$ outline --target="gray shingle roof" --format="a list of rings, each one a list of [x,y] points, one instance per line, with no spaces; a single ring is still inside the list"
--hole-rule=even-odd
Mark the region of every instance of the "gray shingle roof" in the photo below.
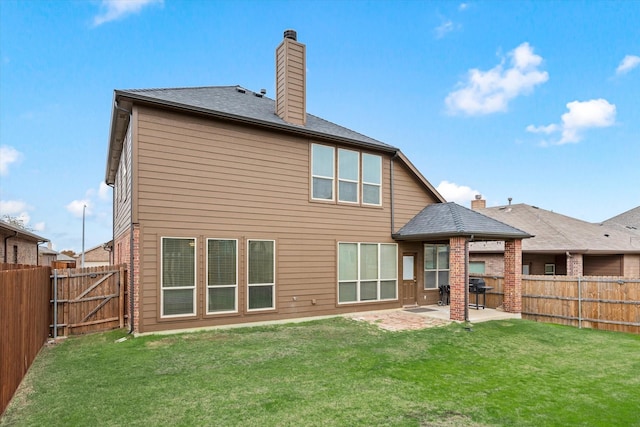
[[[288,123],[275,114],[275,101],[261,94],[236,86],[214,86],[209,87],[150,89],[116,90],[116,95],[124,96],[134,99],[200,112],[216,114],[233,119],[248,119],[257,124],[276,126],[286,130],[290,130],[298,132],[305,131],[309,133],[348,140],[354,143],[362,144],[389,151],[397,151],[394,147],[308,113],[305,127]]]
[[[528,233],[452,202],[446,203],[429,205],[420,212],[398,231],[393,237],[398,240],[429,240],[459,236],[472,237],[476,240],[494,240],[519,238],[524,239],[532,236]]]
[[[623,228],[627,231],[640,235],[640,206],[639,206],[604,221],[603,224],[608,226],[619,227]]]
[[[2,230],[4,235],[10,233],[11,235],[16,234],[17,237],[27,240],[30,240],[36,242],[48,242],[49,240],[45,238],[35,234],[25,229],[15,226],[4,221],[0,220],[0,230]]]
[[[564,252],[612,254],[640,252],[640,237],[621,227],[616,227],[605,224],[595,224],[525,204],[509,205],[480,209],[479,212],[492,218],[523,230],[536,237],[523,241],[523,251],[545,253]],[[503,250],[502,244],[498,243],[494,245],[479,243],[471,246],[470,250],[490,252]]]

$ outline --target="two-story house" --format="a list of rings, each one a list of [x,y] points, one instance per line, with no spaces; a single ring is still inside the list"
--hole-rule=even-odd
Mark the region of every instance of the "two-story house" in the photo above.
[[[399,149],[312,115],[306,112],[305,46],[297,41],[295,32],[289,29],[276,52],[276,99],[236,86],[115,91],[105,181],[114,188],[113,262],[129,264],[131,329],[140,333],[166,330],[328,315],[438,302],[440,283],[457,283],[454,294],[464,295],[466,260],[461,254],[474,230],[461,230],[459,221],[446,233],[423,228],[431,216],[451,218],[460,209],[484,225],[492,220],[459,205],[448,204]],[[511,239],[514,255],[526,233],[499,224],[490,237]],[[452,318],[463,321],[464,299],[452,306]],[[447,206],[447,213],[425,209],[433,205]],[[519,312],[519,287],[512,309]],[[510,282],[517,286],[519,275]]]

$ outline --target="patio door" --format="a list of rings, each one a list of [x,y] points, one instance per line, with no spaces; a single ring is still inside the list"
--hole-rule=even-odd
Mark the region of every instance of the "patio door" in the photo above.
[[[417,305],[417,278],[416,253],[403,253],[402,270],[402,289],[403,291],[402,302],[404,306],[413,305]]]

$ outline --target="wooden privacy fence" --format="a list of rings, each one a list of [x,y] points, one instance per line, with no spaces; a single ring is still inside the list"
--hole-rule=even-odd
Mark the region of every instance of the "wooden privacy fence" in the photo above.
[[[636,333],[640,333],[640,280],[621,277],[606,277],[536,276],[528,275],[522,277],[522,315],[525,319],[571,325],[579,327]],[[487,286],[494,287],[487,294],[487,307],[494,308],[502,305],[503,299],[504,279],[500,277],[482,276]]]
[[[49,337],[51,287],[50,282],[51,269],[49,267],[23,266],[17,269],[15,264],[0,264],[0,414],[4,412],[15,391],[41,348]]]
[[[51,281],[53,292],[52,305],[53,311],[52,334],[55,338],[60,335],[67,336],[114,329],[124,327],[126,315],[126,265],[93,267],[78,269],[53,270]]]

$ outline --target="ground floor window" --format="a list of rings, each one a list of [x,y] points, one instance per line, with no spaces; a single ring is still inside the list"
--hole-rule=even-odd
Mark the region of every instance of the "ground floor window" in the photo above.
[[[196,315],[195,297],[196,279],[196,238],[178,238],[162,237],[161,242],[161,316],[166,317]]]
[[[248,309],[251,310],[275,309],[275,241],[271,240],[248,240],[247,258],[248,297]]]
[[[424,269],[425,273],[424,278],[424,285],[425,289],[437,289],[441,286],[449,285],[449,244],[424,244]]]
[[[237,312],[237,307],[238,284],[237,281],[237,240],[211,239],[207,239],[207,309],[207,313]]]
[[[362,302],[397,299],[397,244],[362,243],[338,243],[338,303]]]

